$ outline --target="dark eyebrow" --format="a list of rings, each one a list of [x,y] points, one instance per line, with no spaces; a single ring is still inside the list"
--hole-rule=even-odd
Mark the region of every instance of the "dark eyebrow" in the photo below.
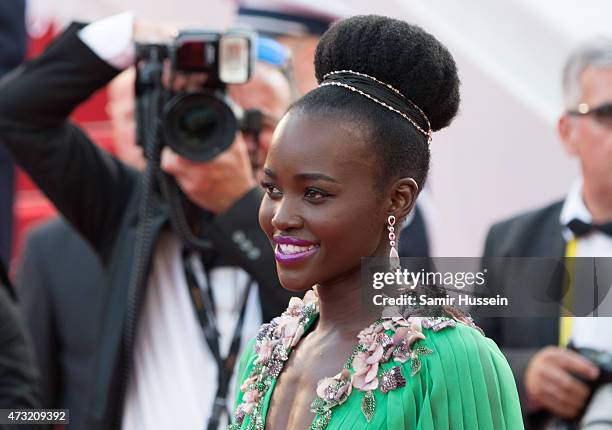
[[[336,183],[340,183],[338,181],[324,174],[320,173],[297,173],[294,177],[299,180],[312,180],[314,181],[319,180]],[[268,168],[264,168],[263,171],[265,175],[276,180],[277,176],[275,172]]]
[[[314,180],[312,181],[320,180],[329,182],[338,183],[338,181],[326,175],[319,173],[300,173],[295,175],[295,178],[302,180]]]

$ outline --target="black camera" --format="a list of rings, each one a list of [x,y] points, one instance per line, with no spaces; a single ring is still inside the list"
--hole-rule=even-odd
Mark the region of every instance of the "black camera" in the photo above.
[[[568,348],[580,354],[592,362],[599,367],[600,371],[598,378],[594,381],[582,380],[594,390],[596,388],[604,384],[612,383],[612,354],[606,351],[597,350],[591,348],[577,347],[570,343]]]
[[[206,161],[215,157],[229,147],[234,140],[237,130],[253,127],[251,123],[258,121],[257,112],[243,112],[226,96],[225,85],[245,83],[251,78],[255,59],[255,34],[244,30],[238,30],[225,33],[217,33],[202,31],[182,31],[170,44],[137,44],[137,75],[136,86],[137,108],[137,140],[148,155],[147,143],[162,141],[180,155],[194,161]],[[172,90],[174,80],[179,76],[192,76],[201,75],[203,83],[195,90],[177,92]]]
[[[575,418],[569,421],[563,421],[566,428],[572,430],[582,428],[581,421],[589,409],[594,396],[599,388],[605,385],[612,383],[612,354],[608,352],[584,347],[576,347],[571,341],[567,349],[575,351],[595,364],[599,369],[599,375],[597,379],[593,380],[588,380],[577,375],[573,375],[587,385],[590,389],[590,394],[583,408]],[[609,410],[607,404],[605,409]],[[599,404],[595,409],[599,409]],[[607,425],[610,425],[609,420]]]

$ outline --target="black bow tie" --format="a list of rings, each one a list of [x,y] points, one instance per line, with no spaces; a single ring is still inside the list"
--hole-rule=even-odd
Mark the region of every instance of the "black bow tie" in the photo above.
[[[612,222],[601,224],[594,224],[586,223],[578,219],[572,219],[566,226],[573,232],[576,237],[580,237],[585,235],[593,231],[599,231],[609,236],[612,236]]]

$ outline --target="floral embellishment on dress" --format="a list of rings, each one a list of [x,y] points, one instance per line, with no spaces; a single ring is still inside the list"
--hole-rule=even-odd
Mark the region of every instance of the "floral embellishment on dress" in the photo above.
[[[377,375],[378,373],[379,363],[383,353],[381,345],[372,355],[370,352],[359,352],[355,357],[352,364],[355,372],[352,378],[352,385],[357,389],[361,391],[370,391],[378,388],[378,380]]]
[[[396,366],[388,371],[382,373],[381,378],[380,390],[384,393],[387,393],[392,390],[402,387],[406,386],[406,380],[402,374],[400,366]]]
[[[421,345],[414,347],[414,343],[425,338],[422,329],[424,318],[414,317],[407,319],[400,317],[393,317],[380,319],[360,332],[358,336],[359,342],[355,350],[345,365],[345,370],[353,368],[353,372],[350,378],[352,387],[364,393],[361,408],[365,418],[369,423],[374,415],[376,404],[374,391],[378,389],[384,394],[406,385],[406,380],[402,374],[400,366],[396,366],[387,371],[381,371],[381,364],[388,362],[392,357],[394,361],[401,363],[411,360],[412,377],[421,369],[420,355],[432,354],[433,350]],[[317,397],[311,406],[311,410],[319,414],[309,429],[314,430],[324,429],[331,418],[330,408],[325,406],[336,406],[327,403],[321,390],[317,390]],[[329,378],[325,378],[319,384],[319,388],[330,386]],[[343,380],[351,373],[342,372]],[[386,331],[394,332],[391,337]]]
[[[484,331],[479,327],[475,323],[470,315],[459,312],[457,309],[450,306],[444,306],[444,311],[453,319],[480,332],[484,336]]]
[[[234,414],[235,422],[227,428],[231,430],[239,429],[247,416],[251,417],[250,429],[263,430],[264,424],[261,414],[264,396],[274,380],[279,376],[288,357],[290,349],[298,343],[305,330],[305,326],[318,314],[318,298],[314,289],[307,292],[302,300],[294,296],[290,301],[288,309],[279,317],[275,318],[269,323],[262,325],[257,335],[254,349],[257,356],[250,374],[240,388],[243,393],[242,402],[237,408]]]
[[[317,422],[317,429],[326,427],[331,417],[331,409],[336,406],[340,405],[346,401],[352,392],[352,387],[349,369],[344,368],[340,373],[331,378],[325,378],[319,381],[317,387],[317,396],[315,400],[311,405],[310,411],[321,417]]]
[[[434,317],[436,318],[431,318],[423,321],[423,327],[430,329],[432,329],[435,333],[447,327],[455,327],[457,322],[453,319],[446,317]]]
[[[411,347],[417,340],[425,338],[419,325],[422,324],[423,327],[430,328],[431,320],[427,319],[419,320],[415,318],[411,322],[411,327],[401,327],[397,329],[393,337],[396,347],[393,352],[393,356],[396,362],[403,363],[411,359],[411,376],[413,376],[421,370],[421,361],[420,356],[430,354],[434,351],[424,346],[420,345],[415,348]],[[454,325],[447,325],[446,327],[454,327]],[[439,327],[437,331],[445,327]]]
[[[317,386],[317,394],[325,403],[331,407],[344,403],[352,391],[352,386],[350,380],[350,373],[347,369],[343,369],[339,374],[331,378],[325,378],[320,381]]]
[[[446,312],[451,317],[414,317],[404,318],[400,316],[383,317],[358,333],[358,344],[340,372],[335,376],[321,379],[317,385],[316,396],[309,409],[316,415],[309,430],[324,430],[331,421],[333,409],[343,404],[351,395],[354,389],[363,393],[361,409],[367,422],[371,422],[376,410],[375,390],[383,394],[405,386],[407,382],[400,364],[385,371],[380,365],[392,361],[402,364],[409,361],[412,377],[422,369],[421,356],[434,353],[431,349],[417,342],[426,339],[422,328],[430,329],[435,332],[454,327],[459,322],[478,329],[470,318],[455,312]],[[247,417],[251,418],[247,430],[263,430],[265,424],[262,414],[264,397],[281,372],[292,348],[297,345],[309,325],[318,316],[318,297],[315,289],[306,293],[303,299],[292,298],[286,311],[280,316],[260,328],[254,349],[257,355],[250,373],[240,389],[243,393],[242,402],[234,413],[235,422],[229,426],[227,430],[239,430]]]
[[[368,423],[370,422],[373,417],[375,411],[376,405],[376,401],[372,391],[367,391],[364,395],[361,406],[361,410],[365,417]]]

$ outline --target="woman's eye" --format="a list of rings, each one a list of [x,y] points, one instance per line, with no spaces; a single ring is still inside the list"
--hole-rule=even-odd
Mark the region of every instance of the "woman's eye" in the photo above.
[[[311,188],[307,188],[304,194],[304,197],[309,200],[313,200],[316,201],[324,199],[324,198],[329,196],[329,194],[317,189]]]
[[[280,190],[273,184],[272,183],[262,182],[261,184],[262,188],[264,188],[268,196],[272,198],[276,198],[281,196],[282,194]]]

